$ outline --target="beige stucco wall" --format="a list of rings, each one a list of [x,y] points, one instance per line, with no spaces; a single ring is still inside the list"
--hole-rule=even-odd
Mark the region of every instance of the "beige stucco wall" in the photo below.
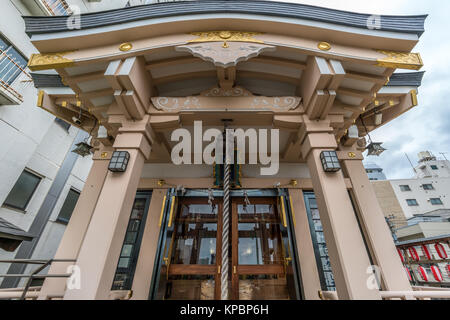
[[[395,217],[392,220],[396,228],[403,227],[407,225],[405,216],[394,191],[389,181],[372,181],[372,185],[374,189],[377,199],[385,217],[393,215]]]
[[[397,231],[397,235],[400,241],[410,240],[415,239],[433,237],[450,234],[450,222],[423,222],[402,228]]]

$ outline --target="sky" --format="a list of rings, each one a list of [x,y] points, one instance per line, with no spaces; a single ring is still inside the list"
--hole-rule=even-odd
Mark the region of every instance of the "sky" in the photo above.
[[[327,7],[336,9],[373,14],[398,15],[408,15],[429,14],[425,26],[425,32],[413,52],[420,52],[425,65],[421,71],[426,71],[418,97],[419,105],[396,119],[371,133],[372,140],[376,142],[384,142],[383,146],[388,149],[379,157],[370,156],[366,158],[366,162],[374,162],[383,168],[388,179],[394,179],[411,178],[414,173],[405,155],[406,152],[415,166],[417,162],[417,153],[426,150],[430,151],[439,158],[443,156],[439,153],[448,153],[444,155],[450,160],[450,38],[449,34],[450,26],[450,0],[378,0],[374,1],[352,0],[283,0],[287,2],[293,2]],[[401,72],[406,70],[397,70]]]

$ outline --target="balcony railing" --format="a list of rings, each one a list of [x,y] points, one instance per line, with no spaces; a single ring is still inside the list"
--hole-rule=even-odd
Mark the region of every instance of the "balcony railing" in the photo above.
[[[14,263],[30,265],[38,265],[39,267],[34,270],[31,274],[0,274],[0,279],[5,278],[26,278],[27,280],[24,288],[0,289],[0,299],[18,299],[22,300],[29,299],[37,299],[39,295],[40,287],[31,287],[32,280],[36,279],[59,278],[70,278],[73,274],[40,274],[53,263],[75,262],[75,259],[55,259],[45,260],[23,259],[14,259],[10,260],[0,260],[0,264],[9,264]],[[61,296],[53,296],[48,299],[61,299]]]
[[[41,2],[47,10],[48,11],[50,15],[58,16],[59,15],[71,15],[72,13],[69,6],[65,0],[41,0]]]
[[[24,84],[32,82],[32,78],[25,70],[22,66],[17,63],[15,59],[6,52],[0,49],[0,88],[8,94],[12,96],[20,102],[23,102],[23,97],[19,91],[21,86],[25,85]],[[10,101],[9,97],[5,97]]]

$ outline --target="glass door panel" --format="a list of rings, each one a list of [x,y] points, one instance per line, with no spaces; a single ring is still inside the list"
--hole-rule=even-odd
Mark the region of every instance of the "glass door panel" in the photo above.
[[[164,298],[168,300],[204,300],[219,299],[217,295],[219,290],[216,285],[218,277],[218,270],[219,262],[217,258],[221,248],[218,245],[220,241],[219,234],[221,227],[218,223],[221,216],[221,203],[217,199],[212,205],[208,204],[207,198],[181,198],[178,203],[173,223],[173,231],[169,246],[166,261],[169,263],[166,269],[167,275],[166,287]]]
[[[292,288],[295,288],[292,264],[291,246],[287,230],[283,223],[287,219],[280,210],[278,197],[250,198],[250,204],[246,205],[244,199],[239,197],[231,197],[228,279],[229,300],[277,300],[296,299],[297,295]],[[223,199],[216,197],[212,205],[208,204],[208,198],[190,197],[179,198],[173,214],[173,224],[168,229],[161,262],[158,295],[159,299],[176,300],[208,300],[221,298],[222,242],[221,244],[222,233]]]
[[[251,205],[246,205],[242,198],[233,198],[232,224],[233,252],[233,283],[232,298],[238,300],[285,300],[290,298],[286,274],[285,250],[282,237],[281,220],[276,198],[250,198]]]

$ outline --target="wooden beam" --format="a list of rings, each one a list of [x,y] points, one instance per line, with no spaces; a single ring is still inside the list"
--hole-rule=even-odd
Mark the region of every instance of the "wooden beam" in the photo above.
[[[282,82],[289,83],[295,85],[299,84],[298,83],[299,79],[275,74],[261,72],[247,71],[239,71],[238,69],[237,74],[238,77],[247,78],[261,79],[266,80],[278,82]]]
[[[383,76],[370,74],[357,72],[351,72],[347,71],[345,78],[370,82],[382,84],[384,85],[388,79],[387,77]]]
[[[364,98],[373,97],[373,93],[371,92],[357,90],[349,88],[340,88],[336,90],[338,94],[364,99]]]
[[[164,77],[156,78],[153,79],[155,85],[159,85],[168,83],[192,79],[197,78],[210,78],[217,77],[217,72],[216,70],[213,70],[209,71],[203,71],[197,72],[183,73]]]
[[[194,57],[191,56],[187,57],[179,57],[173,58],[154,61],[147,63],[145,69],[150,70],[154,68],[158,68],[171,66],[183,64],[195,63],[200,62],[204,62],[203,60],[197,57]]]
[[[305,69],[306,69],[306,63],[304,62],[296,61],[288,59],[279,58],[263,56],[259,56],[248,60],[251,62],[255,62],[268,64],[272,64],[289,68],[296,69],[301,71]]]
[[[72,82],[77,83],[90,81],[94,80],[98,80],[104,78],[104,75],[105,71],[99,71],[95,72],[89,73],[73,76],[71,76],[67,79],[66,77],[66,80],[70,80]]]

